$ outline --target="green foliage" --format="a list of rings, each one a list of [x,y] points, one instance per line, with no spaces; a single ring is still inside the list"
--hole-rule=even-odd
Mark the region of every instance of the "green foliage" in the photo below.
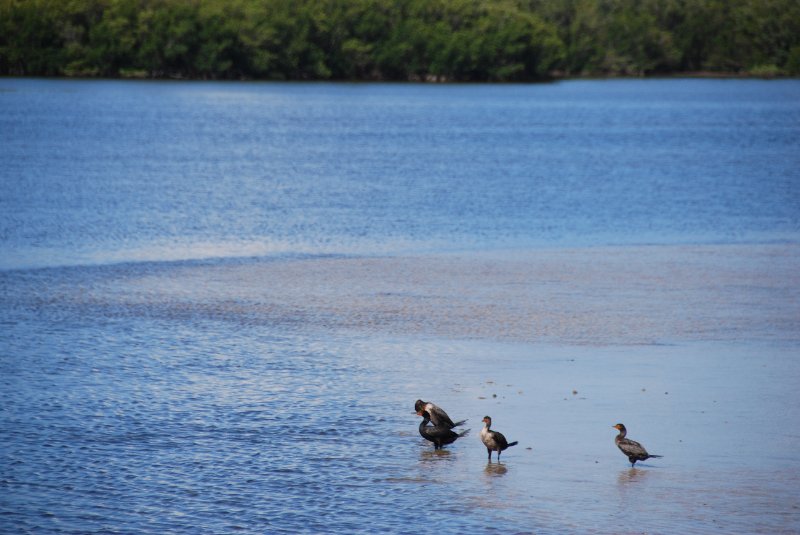
[[[0,75],[44,75],[224,79],[526,81],[561,76],[643,75],[697,71],[736,72],[760,76],[800,75],[800,3],[796,0],[0,0]]]

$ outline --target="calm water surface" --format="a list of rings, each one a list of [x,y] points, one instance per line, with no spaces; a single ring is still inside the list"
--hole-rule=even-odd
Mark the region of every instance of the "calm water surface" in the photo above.
[[[714,321],[712,338],[700,342],[705,324],[689,335],[646,345],[618,324],[616,346],[559,342],[515,344],[483,334],[466,341],[427,335],[416,308],[396,307],[390,327],[344,303],[337,303],[352,323],[346,329],[306,303],[354,294],[363,301],[391,299],[400,285],[365,284],[334,270],[336,259],[425,256],[455,250],[482,254],[503,248],[540,251],[648,244],[662,256],[671,246],[771,244],[794,251],[800,236],[800,81],[684,80],[583,81],[543,85],[484,85],[172,83],[0,79],[0,476],[0,533],[336,533],[369,532],[659,533],[800,532],[800,423],[798,342],[792,337],[797,253],[747,259],[779,279],[761,289],[735,269],[705,276],[735,316],[738,294],[750,313],[762,307],[769,322],[743,339],[723,314],[696,314]],[[463,278],[398,270],[404,299],[428,300],[409,289],[435,287],[444,305],[467,293],[451,317],[464,308],[493,319],[491,302]],[[439,454],[419,437],[412,405],[417,396],[440,402],[456,419],[468,418],[469,435]],[[299,262],[330,283],[245,298],[236,274],[281,272],[276,284],[291,284],[286,272]],[[621,419],[651,451],[665,456],[632,470],[614,446],[612,425]],[[484,413],[518,446],[490,465],[477,437]],[[558,287],[551,279],[547,308],[557,310],[568,331],[574,294],[566,268]],[[659,299],[675,308],[668,281],[659,281]],[[607,303],[609,322],[627,300],[614,298]],[[607,291],[602,272],[583,288]],[[774,319],[776,292],[789,317]]]
[[[572,82],[546,85],[485,86],[173,83],[51,81],[0,79],[0,153],[3,189],[0,198],[0,235],[4,252],[0,268],[293,253],[393,253],[406,250],[537,245],[714,242],[795,239],[800,225],[800,81],[669,80]]]

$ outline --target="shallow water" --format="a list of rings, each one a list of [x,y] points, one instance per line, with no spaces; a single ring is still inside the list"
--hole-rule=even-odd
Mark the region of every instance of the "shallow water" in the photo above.
[[[641,256],[651,248],[552,252],[537,262],[517,251],[507,258],[495,255],[485,294],[471,292],[470,276],[475,269],[485,270],[486,254],[386,260],[366,271],[355,269],[350,258],[143,266],[138,264],[9,272],[2,275],[4,342],[2,365],[3,491],[2,526],[8,532],[266,532],[417,531],[426,527],[448,533],[494,529],[541,533],[596,532],[792,532],[800,528],[796,489],[800,483],[799,429],[796,280],[798,253],[775,255],[775,247],[719,246],[679,251],[658,251],[681,263],[716,253],[717,285],[735,287],[743,304],[719,310],[715,300],[694,302],[692,321],[665,326],[658,341],[640,342],[646,327],[626,328],[624,308],[649,296],[666,319],[679,315],[695,282],[684,273],[667,288],[647,290],[630,283],[604,301],[609,313],[600,316],[575,306],[569,281],[548,287],[547,310],[538,310],[540,322],[564,325],[547,342],[529,333],[525,343],[512,343],[514,327],[490,336],[483,326],[504,321],[503,305],[520,314],[538,307],[526,292],[498,297],[490,290],[517,271],[522,257],[533,270],[561,260],[563,268],[589,264],[602,271],[602,259],[624,254],[643,263],[627,277],[639,282],[651,266]],[[412,403],[418,397],[435,399],[457,418],[467,418],[471,433],[440,453],[419,438]],[[395,309],[380,294],[405,294],[405,280],[386,285],[385,274],[409,263],[438,266],[446,258],[447,288],[435,268],[413,273],[414,286],[424,291]],[[501,463],[487,463],[478,435],[482,415],[493,415],[496,428],[521,443],[504,454]],[[614,424],[621,419],[650,451],[665,456],[631,467],[613,445]],[[795,320],[776,325],[759,310],[758,298],[777,303]],[[587,297],[603,291],[605,277],[598,274],[574,291]],[[595,332],[615,328],[600,346],[577,334],[589,324]],[[297,290],[320,272],[329,282],[329,297],[322,289]],[[767,272],[754,271],[745,253],[770,259]],[[765,294],[749,277],[760,277],[776,286]],[[425,288],[438,286],[435,306],[430,306]],[[378,311],[359,308],[370,294]],[[285,269],[297,274],[297,288],[285,278]],[[784,283],[785,302],[772,297]],[[274,287],[258,291],[270,279]]]
[[[800,373],[795,351],[692,346],[615,349],[558,348],[410,340],[332,340],[270,334],[262,328],[232,327],[228,322],[124,320],[110,320],[102,329],[52,324],[49,332],[11,344],[10,350],[27,355],[25,365],[3,370],[3,527],[8,532],[274,532],[416,531],[427,526],[449,533],[495,529],[537,533],[596,532],[793,532],[800,526],[796,491],[800,476],[795,446],[800,419],[793,396]],[[418,395],[433,397],[457,417],[468,417],[471,434],[439,453],[419,438],[411,405]],[[613,423],[622,419],[651,452],[666,456],[631,467],[613,445]],[[476,435],[482,414],[492,414],[496,428],[520,444],[489,465]]]
[[[796,386],[800,380],[800,210],[800,97],[800,82],[682,80],[589,82],[528,86],[134,83],[2,79],[0,83],[0,434],[0,533],[390,532],[637,533],[795,533],[800,531],[800,414]],[[472,430],[440,453],[420,438],[412,407],[415,398],[432,399]],[[612,442],[619,420],[652,452],[665,456],[631,467]],[[477,436],[485,414],[516,445],[490,464]]]

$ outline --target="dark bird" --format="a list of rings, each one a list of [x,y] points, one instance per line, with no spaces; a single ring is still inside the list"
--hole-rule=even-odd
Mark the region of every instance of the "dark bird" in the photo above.
[[[483,418],[484,426],[480,434],[481,440],[487,449],[489,461],[491,462],[491,455],[492,451],[498,451],[497,460],[499,461],[500,457],[500,453],[509,447],[517,445],[517,441],[509,443],[503,434],[497,431],[490,431],[492,420],[490,416],[486,416]]]
[[[441,449],[445,445],[453,443],[457,439],[466,435],[469,429],[457,434],[449,428],[444,426],[427,425],[431,420],[430,415],[426,410],[417,411],[418,415],[424,417],[419,426],[419,432],[422,437],[429,441],[433,442],[435,450]]]
[[[467,420],[462,420],[454,423],[445,411],[431,402],[427,402],[420,399],[415,401],[415,411],[418,415],[422,411],[428,412],[430,416],[430,420],[435,427],[443,427],[450,429],[464,424]]]
[[[625,426],[621,422],[611,427],[619,430],[619,434],[615,438],[615,442],[619,449],[627,456],[632,468],[637,461],[643,461],[650,458],[659,458],[663,456],[659,455],[649,454],[643,446],[637,442],[630,439],[626,438],[627,431]]]

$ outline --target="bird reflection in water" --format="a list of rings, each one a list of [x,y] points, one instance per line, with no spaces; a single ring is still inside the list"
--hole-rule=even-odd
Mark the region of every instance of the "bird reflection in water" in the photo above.
[[[443,449],[434,450],[426,449],[420,451],[420,463],[433,462],[449,462],[455,459],[455,457],[451,457],[451,451]]]
[[[506,466],[498,462],[494,463],[489,462],[485,465],[484,472],[488,477],[502,476],[506,474],[508,470]]]
[[[637,483],[642,482],[648,475],[651,471],[634,468],[630,468],[620,472],[618,476],[618,485],[625,485]]]

